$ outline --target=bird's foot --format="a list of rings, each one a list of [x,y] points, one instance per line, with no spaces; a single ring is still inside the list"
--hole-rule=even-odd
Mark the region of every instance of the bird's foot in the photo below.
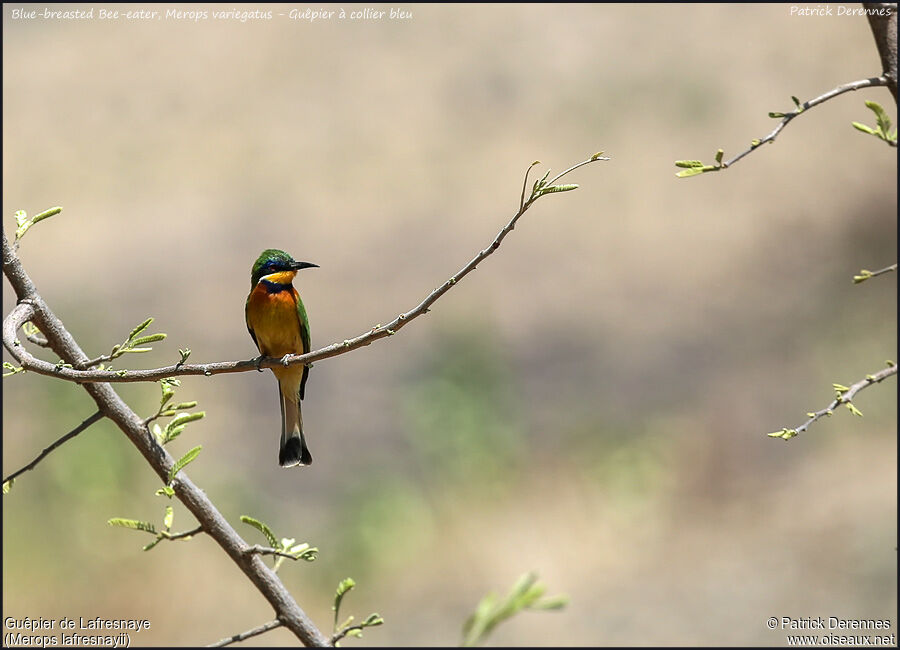
[[[281,358],[281,363],[286,367],[290,366],[289,365],[289,358],[291,355],[291,353],[288,353]]]
[[[260,364],[265,357],[265,355],[261,355],[254,359],[256,368],[258,372],[263,372],[263,369]]]

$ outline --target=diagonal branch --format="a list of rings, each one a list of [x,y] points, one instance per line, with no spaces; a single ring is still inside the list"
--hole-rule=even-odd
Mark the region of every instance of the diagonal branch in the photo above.
[[[173,483],[176,496],[195,517],[204,531],[217,542],[272,606],[280,620],[307,646],[324,646],[328,641],[299,606],[274,572],[266,566],[261,557],[242,552],[248,545],[221,514],[202,490],[196,486],[182,469]],[[3,271],[15,291],[19,303],[3,322],[3,342],[13,355],[25,347],[15,339],[15,333],[24,320],[33,320],[46,337],[50,348],[66,363],[74,365],[87,360],[87,356],[40,295],[18,258],[4,231],[2,235]],[[128,406],[108,383],[88,383],[83,386],[97,405],[99,412],[113,421],[132,442],[164,483],[168,483],[168,475],[176,461],[159,445],[149,433],[142,419]]]
[[[808,418],[803,424],[794,429],[785,428],[777,432],[769,433],[768,436],[788,440],[804,432],[814,423],[823,417],[832,415],[833,411],[841,405],[852,407],[852,401],[856,394],[864,389],[898,373],[898,365],[891,365],[886,368],[855,383],[849,387],[836,387],[838,393],[834,400],[826,407],[818,411],[809,413]],[[854,407],[850,410],[857,415],[863,415]]]
[[[1,480],[3,484],[10,482],[23,473],[32,469],[42,460],[54,450],[69,440],[73,438],[92,425],[102,419],[103,415],[99,410],[84,421],[74,429],[63,436],[46,448],[30,463]]]
[[[15,341],[18,327],[13,328],[14,323],[3,322],[3,341],[10,353],[26,370],[78,383],[101,382],[108,383],[150,381],[185,375],[212,375],[310,363],[343,354],[394,334],[411,321],[428,312],[434,303],[499,248],[502,241],[514,228],[520,217],[541,197],[554,192],[545,190],[557,181],[574,170],[597,161],[610,160],[597,154],[589,159],[572,166],[542,185],[543,190],[536,185],[529,198],[520,202],[520,208],[489,245],[482,250],[455,274],[425,297],[417,306],[397,316],[386,325],[377,325],[370,330],[354,338],[345,340],[302,355],[288,355],[283,359],[263,358],[240,361],[232,361],[203,364],[176,364],[158,369],[117,371],[77,369],[87,366],[87,360],[82,360],[74,364],[74,368],[50,363],[36,358]],[[565,186],[572,190],[576,186]],[[4,270],[6,265],[4,252]]]

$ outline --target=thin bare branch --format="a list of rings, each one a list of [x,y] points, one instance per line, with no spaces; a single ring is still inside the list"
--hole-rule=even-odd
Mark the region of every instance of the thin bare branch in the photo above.
[[[774,130],[761,139],[754,140],[750,147],[730,160],[722,163],[721,168],[726,169],[765,144],[774,142],[777,137],[789,122],[809,109],[844,93],[870,87],[887,86],[888,82],[887,78],[882,76],[852,82],[837,87],[813,99],[806,101],[793,111],[785,114]]]
[[[809,413],[806,421],[795,429],[782,429],[781,431],[768,434],[770,437],[788,440],[804,432],[815,422],[823,417],[832,415],[835,409],[843,405],[852,405],[852,401],[856,394],[868,387],[896,374],[898,370],[898,365],[891,365],[886,368],[855,383],[844,390],[836,388],[838,394],[834,400],[826,407],[818,411]],[[862,414],[857,410],[853,410],[858,415]]]
[[[98,411],[85,420],[74,429],[63,436],[47,447],[30,463],[1,480],[4,484],[14,479],[25,472],[32,469],[48,455],[57,448],[69,440],[75,437],[92,425],[103,418],[103,414]]]
[[[231,637],[226,638],[205,647],[222,647],[251,638],[281,627],[284,624],[279,620],[274,620],[260,626],[239,634],[234,635]]]
[[[188,375],[213,375],[309,363],[341,355],[394,334],[411,321],[428,312],[435,302],[473,270],[485,259],[496,251],[505,237],[513,230],[519,218],[544,194],[537,190],[521,204],[520,209],[500,231],[492,242],[457,272],[423,299],[417,306],[395,317],[385,325],[377,325],[359,336],[301,355],[289,355],[281,359],[267,358],[199,364],[176,364],[156,369],[107,371],[103,370],[83,370],[77,369],[92,362],[86,360],[74,363],[72,367],[63,367],[36,358],[21,346],[14,343],[17,331],[21,324],[11,321],[12,312],[4,322],[3,333],[4,344],[17,362],[27,370],[41,374],[79,383],[101,382],[106,383],[157,381],[164,378]],[[596,156],[574,165],[556,176],[546,185],[551,185],[564,176],[581,167],[597,161],[609,161],[608,157]]]

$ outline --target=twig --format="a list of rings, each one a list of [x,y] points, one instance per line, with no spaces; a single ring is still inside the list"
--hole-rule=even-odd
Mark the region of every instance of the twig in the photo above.
[[[806,431],[809,426],[823,417],[831,415],[838,406],[845,405],[851,405],[852,400],[858,392],[893,375],[897,374],[898,365],[891,365],[886,368],[855,383],[844,390],[838,389],[838,395],[828,406],[818,411],[809,413],[809,418],[801,425],[794,429],[782,429],[781,431],[768,434],[770,437],[788,440]],[[862,414],[857,410],[853,410],[858,415]]]
[[[46,339],[35,334],[25,333],[26,339],[36,345],[43,347],[48,347],[48,342]]]
[[[772,143],[789,122],[809,109],[825,102],[843,93],[869,87],[888,86],[887,77],[880,76],[844,84],[802,104],[792,112],[784,114],[783,118],[773,131],[763,138],[758,140],[754,140],[750,147],[730,160],[722,163],[721,168],[725,170],[764,144]]]
[[[69,440],[76,436],[93,424],[103,418],[103,414],[98,411],[85,420],[73,430],[67,433],[42,451],[32,462],[11,474],[3,479],[4,484],[14,479],[23,473],[32,469],[42,460],[53,451]]]
[[[193,529],[179,533],[172,534],[168,533],[164,535],[164,538],[168,540],[178,540],[192,537],[199,534],[205,532],[202,524]]]
[[[276,619],[260,626],[247,631],[221,640],[205,647],[222,647],[254,637],[282,626],[283,624],[281,621]]]
[[[245,549],[244,553],[251,555],[255,554],[260,555],[269,555],[287,558],[297,561],[302,558],[300,555],[296,555],[282,550],[269,547],[263,547],[259,545],[255,545]]]
[[[13,318],[15,310],[5,319],[3,327],[3,342],[15,360],[27,370],[41,374],[79,383],[101,382],[106,383],[157,381],[164,378],[188,375],[212,375],[310,363],[344,354],[394,334],[411,321],[428,312],[430,306],[473,270],[485,259],[497,250],[503,240],[514,228],[518,219],[545,193],[533,191],[531,197],[521,203],[519,210],[486,248],[482,250],[467,264],[427,296],[415,307],[397,316],[386,325],[378,325],[358,336],[302,355],[289,355],[282,359],[267,358],[199,364],[177,364],[156,369],[108,371],[104,370],[79,370],[78,367],[92,362],[82,361],[74,363],[75,368],[63,367],[36,358],[16,342],[16,333],[22,324]],[[543,187],[549,186],[576,169],[597,161],[606,161],[610,159],[598,155],[574,165],[556,176]]]
[[[361,631],[367,628],[366,624],[357,624],[343,628],[332,636],[329,642],[331,646],[334,646],[345,637],[352,632],[357,630]]]
[[[879,276],[888,273],[897,271],[897,263],[873,272],[865,269],[862,269],[859,274],[854,276],[853,281],[855,285],[871,278]]]
[[[182,469],[178,476],[177,497],[195,517],[205,532],[216,541],[268,601],[282,622],[306,646],[324,646],[328,641],[299,606],[275,573],[257,555],[246,555],[242,552],[248,545],[219,512],[203,491],[196,486]],[[62,361],[73,365],[87,360],[87,356],[41,296],[19,260],[4,231],[2,235],[3,271],[16,294],[18,303],[3,322],[3,342],[15,357],[25,349],[14,337],[23,322],[32,319],[47,338],[49,346]],[[168,483],[170,471],[176,463],[171,455],[148,434],[142,419],[128,406],[108,383],[85,383],[84,388],[96,403],[99,411],[115,423],[130,440],[164,483]]]

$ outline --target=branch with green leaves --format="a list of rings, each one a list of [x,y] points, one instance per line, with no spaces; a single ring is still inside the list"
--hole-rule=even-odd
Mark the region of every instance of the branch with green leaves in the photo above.
[[[865,104],[875,114],[876,120],[876,126],[875,128],[856,122],[852,122],[852,126],[858,130],[876,137],[882,140],[892,147],[897,147],[898,135],[897,127],[892,128],[892,122],[881,105],[873,101],[866,101]]]
[[[568,597],[564,595],[543,598],[546,588],[538,579],[535,573],[531,572],[521,576],[502,600],[493,592],[489,593],[481,600],[476,609],[463,626],[462,646],[474,646],[480,644],[492,633],[496,626],[525,610],[557,610],[563,608],[568,602]]]
[[[792,120],[810,109],[844,93],[870,87],[888,86],[887,77],[881,76],[851,82],[838,87],[810,100],[801,103],[797,97],[792,97],[796,109],[789,112],[769,112],[769,118],[780,119],[779,124],[766,136],[751,141],[750,147],[729,160],[723,162],[724,152],[721,148],[716,152],[714,164],[706,164],[699,160],[677,160],[675,166],[683,169],[675,175],[681,178],[691,177],[710,172],[717,172],[727,169],[763,145],[773,143],[781,132]],[[879,118],[879,125],[886,124],[883,140],[896,147],[896,128],[893,132],[893,142],[890,138],[890,121],[881,107],[874,102],[866,101],[866,105],[884,119]],[[857,123],[852,123],[857,128],[863,131]],[[874,109],[870,104],[877,106],[879,110]],[[873,136],[878,133],[873,131]]]
[[[862,417],[863,413],[851,402],[860,391],[897,374],[897,364],[892,361],[887,361],[887,368],[876,373],[868,375],[863,379],[849,386],[838,383],[832,385],[835,392],[835,398],[829,405],[819,411],[806,413],[808,418],[803,424],[795,428],[784,428],[779,431],[768,433],[769,437],[788,440],[804,432],[815,422],[824,417],[830,417],[838,407],[845,406],[855,416]]]
[[[43,220],[56,215],[62,211],[62,208],[57,206],[44,211],[29,219],[25,210],[21,210],[17,211],[14,216],[16,221],[17,227],[14,236],[14,245],[17,249],[20,241],[31,227]]]
[[[296,538],[278,538],[266,524],[250,516],[242,515],[239,520],[262,532],[271,546],[265,547],[258,545],[247,547],[244,552],[248,554],[267,555],[274,556],[275,560],[272,569],[276,573],[285,559],[290,559],[295,561],[302,560],[312,563],[318,557],[318,548],[311,546],[307,543],[296,544]]]
[[[173,539],[184,539],[200,530],[214,539],[272,607],[278,618],[305,646],[321,646],[329,641],[311,621],[272,570],[268,568],[259,555],[244,553],[248,545],[221,514],[205,493],[194,484],[183,470],[186,460],[184,456],[176,461],[154,435],[148,435],[146,420],[138,416],[121,398],[110,383],[83,383],[83,388],[94,401],[99,413],[119,427],[171,492],[165,494],[170,498],[177,498],[197,520],[198,528],[180,533],[172,533],[168,508],[162,530],[145,526],[138,528],[156,536],[156,542]],[[16,338],[16,334],[25,322],[33,322],[47,340],[47,345],[59,358],[62,365],[74,368],[89,361],[88,357],[42,297],[21,263],[4,230],[2,236],[3,271],[19,302],[3,320],[3,342],[14,357],[25,348]]]
[[[152,523],[139,520],[120,518],[112,518],[107,521],[108,525],[146,532],[157,536],[153,541],[144,546],[142,550],[148,551],[155,547],[158,543],[164,540],[189,540],[194,536],[204,532],[202,526],[198,526],[190,530],[179,533],[172,533],[171,529],[174,519],[174,510],[172,506],[167,506],[163,524],[164,528],[158,530]]]
[[[73,367],[50,363],[36,358],[27,351],[16,338],[16,333],[23,323],[8,322],[4,326],[4,344],[20,366],[29,371],[78,383],[108,383],[154,381],[172,377],[191,375],[210,376],[223,373],[244,372],[266,368],[306,364],[344,354],[395,334],[410,322],[428,312],[433,304],[498,249],[504,239],[515,227],[519,219],[542,197],[578,189],[578,184],[559,184],[561,179],[577,169],[596,162],[610,160],[600,152],[572,166],[550,179],[548,172],[528,190],[528,174],[539,161],[532,163],[526,172],[518,210],[487,247],[476,254],[469,262],[421,301],[417,306],[395,317],[386,324],[379,324],[360,335],[302,355],[291,355],[278,359],[265,357],[241,361],[232,361],[203,364],[186,364],[184,351],[180,350],[182,358],[178,363],[160,368],[144,370],[122,370],[114,371]]]
[[[333,634],[330,640],[330,646],[339,647],[340,642],[345,636],[361,637],[364,629],[381,625],[385,622],[378,613],[371,613],[364,621],[354,624],[355,616],[350,616],[340,623],[340,609],[345,595],[355,587],[355,581],[351,578],[346,578],[339,583],[336,590],[333,608],[334,614]]]
[[[91,367],[99,365],[100,369],[111,370],[111,367],[104,367],[106,363],[128,353],[146,353],[152,351],[152,347],[138,347],[140,346],[165,339],[167,335],[164,333],[160,333],[140,336],[154,320],[153,317],[149,317],[133,329],[122,343],[114,345],[109,354],[103,355],[79,365],[79,369],[83,370]]]

